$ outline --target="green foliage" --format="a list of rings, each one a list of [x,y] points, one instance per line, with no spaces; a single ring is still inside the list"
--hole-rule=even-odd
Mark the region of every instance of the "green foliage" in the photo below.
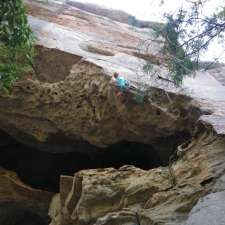
[[[201,1],[197,2],[193,2],[192,8],[188,11],[180,9],[177,14],[171,15],[165,15],[166,22],[165,26],[161,27],[155,27],[155,39],[160,37],[164,37],[164,46],[162,52],[167,62],[167,66],[169,71],[169,76],[168,76],[175,85],[181,85],[184,77],[191,74],[193,75],[195,70],[198,70],[202,64],[200,61],[200,56],[207,50],[209,46],[214,40],[218,40],[222,44],[224,43],[225,23],[225,7],[220,8],[217,12],[213,13],[212,15],[206,16],[201,12],[204,5]],[[212,62],[210,62],[209,66],[205,66],[205,69],[212,67]],[[218,58],[215,59],[216,64],[221,54],[221,53],[218,53]],[[225,51],[224,47],[221,47],[222,53]],[[146,69],[147,67],[142,69]]]
[[[181,46],[179,41],[183,34],[183,29],[182,31],[181,23],[183,16],[182,10],[180,12],[175,19],[172,15],[166,15],[166,20],[167,20],[166,24],[157,26],[154,27],[154,38],[156,39],[160,37],[164,37],[164,44],[162,50],[162,52],[166,59],[166,64],[169,71],[169,78],[172,80],[164,79],[173,83],[177,86],[181,86],[184,76],[185,76],[192,72],[194,68],[194,64],[190,57],[189,57]],[[153,66],[151,62],[147,62],[143,67],[143,72],[154,75],[157,74],[153,72]],[[159,78],[160,76],[158,73],[157,75]]]
[[[25,74],[33,71],[33,62],[35,54],[34,45],[35,39],[31,30],[28,24],[27,16],[25,7],[22,0],[0,0],[0,90],[8,92],[13,85],[19,78]]]
[[[189,56],[185,53],[184,49],[180,46],[179,39],[182,34],[180,23],[182,15],[183,14],[179,14],[177,19],[175,19],[170,16],[167,17],[167,21],[166,25],[162,31],[161,33],[162,35],[165,39],[165,43],[163,48],[163,52],[164,52],[167,58],[167,63],[170,74],[170,77],[174,82],[177,86],[181,85],[184,76],[193,71],[194,65]]]
[[[149,62],[148,62],[142,67],[144,68],[142,68],[145,73],[147,73],[153,69],[153,65]]]
[[[146,94],[142,91],[136,90],[138,91],[134,94],[133,99],[136,103],[141,104],[145,101],[144,100]]]
[[[153,26],[151,27],[153,31],[152,36],[153,34],[155,39],[156,37],[156,39],[160,37],[161,36],[161,32],[162,32],[165,26],[165,24],[159,23],[155,23],[151,25]]]

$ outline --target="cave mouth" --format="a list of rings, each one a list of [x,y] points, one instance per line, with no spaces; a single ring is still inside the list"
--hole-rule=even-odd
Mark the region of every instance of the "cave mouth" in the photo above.
[[[32,187],[38,189],[46,190],[52,192],[59,192],[59,183],[60,175],[73,175],[74,173],[84,169],[92,169],[112,167],[117,169],[125,165],[131,165],[146,170],[167,165],[169,160],[169,157],[176,148],[178,144],[179,136],[171,137],[162,141],[164,143],[165,147],[159,145],[160,152],[159,150],[150,145],[134,142],[122,141],[104,149],[91,145],[86,142],[83,143],[84,151],[88,144],[89,152],[78,152],[56,153],[38,150],[37,148],[27,146],[6,135],[8,137],[3,139],[7,141],[3,144],[0,143],[0,166],[16,172],[21,180]],[[182,133],[181,137],[186,138]],[[79,149],[81,144],[79,141]],[[168,149],[166,152],[164,148]]]

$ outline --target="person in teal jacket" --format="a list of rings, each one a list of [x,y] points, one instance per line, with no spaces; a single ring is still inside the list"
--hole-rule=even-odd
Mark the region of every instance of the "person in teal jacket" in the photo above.
[[[127,89],[129,88],[129,84],[127,80],[122,76],[120,76],[116,71],[113,75],[111,82],[116,84],[119,88],[120,90],[117,94],[117,96],[121,95],[122,93],[123,92]]]
[[[123,98],[124,102],[127,102],[130,95],[130,99],[134,100],[136,103],[141,104],[142,104],[146,95],[143,91],[139,90],[134,86],[131,85],[124,77],[120,75],[116,72],[115,72],[112,77],[110,83],[115,85],[118,87],[116,92],[116,96],[120,96],[123,94]],[[131,90],[128,92],[124,93],[124,92],[128,90]]]

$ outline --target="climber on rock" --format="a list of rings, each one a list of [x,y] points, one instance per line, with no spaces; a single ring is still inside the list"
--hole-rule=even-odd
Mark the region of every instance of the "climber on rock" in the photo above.
[[[129,88],[129,84],[127,80],[122,76],[121,76],[116,72],[115,72],[112,77],[110,83],[114,84],[119,87],[119,90],[116,95],[119,96],[125,91]]]

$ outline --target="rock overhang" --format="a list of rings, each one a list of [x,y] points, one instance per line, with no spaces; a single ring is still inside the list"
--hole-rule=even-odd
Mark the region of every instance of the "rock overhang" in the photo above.
[[[38,70],[43,70],[33,79],[23,79],[16,84],[10,97],[2,96],[1,104],[3,109],[1,115],[2,125],[2,129],[14,136],[30,140],[34,139],[42,143],[50,143],[55,139],[61,135],[65,142],[72,140],[84,140],[99,147],[105,147],[123,140],[150,143],[158,138],[172,135],[177,132],[190,131],[200,114],[199,108],[192,104],[192,99],[186,96],[169,93],[170,97],[164,90],[157,88],[152,88],[154,92],[151,97],[154,103],[147,99],[143,104],[136,103],[131,96],[127,96],[127,104],[121,99],[116,97],[116,88],[109,83],[110,78],[105,69],[76,55],[69,54],[56,49],[51,49],[39,47],[41,58],[37,66]],[[22,135],[18,136],[19,131]],[[14,108],[16,102],[17,107]]]
[[[7,99],[3,96],[2,107],[6,109],[1,114],[3,127],[9,127],[4,130],[15,130],[16,126],[19,131],[42,143],[47,142],[59,134],[65,134],[65,139],[84,140],[97,146],[104,147],[122,140],[131,140],[149,143],[161,137],[169,136],[180,131],[192,132],[194,125],[199,118],[201,122],[206,120],[215,126],[220,127],[220,132],[224,132],[224,128],[216,120],[218,109],[215,109],[215,101],[223,103],[224,88],[217,81],[206,83],[201,72],[197,79],[187,78],[184,82],[184,89],[176,88],[163,82],[159,83],[149,78],[141,69],[145,62],[143,58],[136,57],[140,52],[140,48],[135,48],[137,55],[134,57],[134,47],[144,40],[147,36],[129,28],[129,26],[91,15],[81,14],[96,22],[102,22],[104,26],[83,23],[73,24],[68,22],[77,19],[80,15],[77,9],[72,9],[55,5],[50,8],[27,0],[29,7],[30,15],[29,20],[32,28],[38,39],[39,51],[39,66],[38,64],[39,77],[26,79],[18,82],[11,97]],[[110,77],[116,70],[137,87],[150,86],[151,94],[146,104],[131,104],[125,105],[115,95],[116,89],[109,84]],[[119,31],[111,34],[108,29],[111,24],[114,29],[125,31],[129,35],[124,35]],[[164,76],[167,72],[163,65],[154,65]],[[85,24],[89,27],[94,26],[98,30],[81,29]],[[158,56],[159,46],[152,49],[152,54]],[[212,76],[208,72],[207,79],[212,81]],[[88,46],[94,46],[93,50],[88,52]],[[12,105],[20,101],[16,109]],[[204,113],[211,114],[200,117]],[[36,121],[30,126],[31,120]],[[10,119],[6,120],[6,113]],[[219,90],[219,94],[213,94]],[[113,55],[109,54],[112,49]],[[223,112],[224,106],[219,113]],[[113,120],[116,125],[112,125]],[[17,122],[20,117],[20,123]],[[104,40],[101,38],[105,35]],[[81,116],[82,112],[85,116]]]
[[[41,18],[29,17],[30,23],[38,39],[39,58],[37,68],[38,76],[33,79],[26,79],[19,81],[12,93],[12,96],[5,101],[4,96],[1,103],[3,111],[1,115],[2,127],[6,131],[10,131],[12,135],[20,139],[17,133],[27,134],[28,138],[23,138],[27,135],[21,135],[23,139],[36,140],[42,143],[52,140],[60,134],[64,135],[65,140],[71,139],[78,140],[85,140],[92,144],[103,147],[123,140],[149,143],[162,136],[168,136],[173,134],[178,131],[186,130],[185,125],[189,129],[200,115],[198,110],[192,103],[191,98],[171,92],[169,98],[164,90],[153,86],[154,92],[154,104],[149,103],[141,105],[133,103],[127,105],[115,96],[116,90],[109,83],[110,76],[113,71],[119,71],[128,79],[132,82],[138,79],[135,69],[145,60],[130,55],[128,50],[120,52],[118,48],[113,56],[100,55],[83,50],[80,46],[86,42],[95,40],[101,43],[96,37],[98,32],[91,36],[89,31],[82,32],[76,27],[68,27],[67,24],[62,25],[59,20],[55,20],[53,15],[44,19],[46,15],[40,14],[40,11],[30,13],[35,14]],[[126,30],[131,37],[129,45],[136,45],[141,35],[130,30],[122,25],[120,25],[121,29]],[[189,107],[194,113],[188,118],[181,118],[181,114],[187,114]],[[128,38],[118,33],[116,37],[119,40]],[[171,99],[176,99],[175,106],[170,104]],[[105,39],[104,43],[113,43]],[[16,102],[17,107],[13,108]]]

